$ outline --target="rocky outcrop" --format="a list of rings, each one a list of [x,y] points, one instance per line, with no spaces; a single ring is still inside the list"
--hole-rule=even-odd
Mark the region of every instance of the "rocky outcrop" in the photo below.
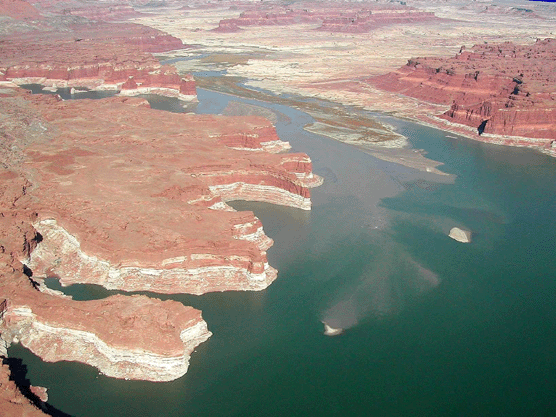
[[[44,276],[58,276],[64,284],[76,282],[95,283],[111,288],[167,293],[265,289],[276,277],[276,270],[268,265],[265,252],[273,242],[265,235],[259,220],[250,212],[236,212],[224,203],[228,199],[246,198],[308,208],[308,188],[321,182],[311,171],[311,163],[307,155],[270,153],[289,148],[279,140],[270,122],[258,117],[199,116],[152,111],[145,100],[134,98],[62,101],[53,96],[36,96],[13,89],[0,95],[0,115],[6,127],[2,163],[8,169],[0,175],[1,210],[0,249],[0,294],[4,302],[0,333],[7,344],[19,342],[46,361],[70,360],[86,363],[113,377],[168,382],[186,373],[190,354],[197,345],[211,336],[199,311],[173,301],[163,301],[143,296],[114,296],[101,300],[76,302],[41,285]]]
[[[342,334],[345,331],[341,328],[334,328],[329,325],[325,322],[323,320],[324,330],[324,335],[329,336],[334,336]]]
[[[152,71],[143,76],[129,76],[128,80],[120,86],[119,94],[125,96],[134,96],[144,94],[153,94],[168,97],[176,97],[181,100],[196,100],[196,94],[195,81],[191,75],[179,76],[172,67],[162,68]]]
[[[77,302],[70,299],[43,293],[32,287],[28,278],[17,270],[10,272],[4,267],[0,287],[7,302],[0,328],[3,340],[9,344],[19,342],[44,360],[50,362],[66,360],[82,362],[96,367],[107,376],[129,379],[140,379],[154,381],[167,381],[175,379],[186,373],[189,363],[189,358],[195,347],[211,336],[199,311],[175,301],[163,301],[142,296],[114,296],[101,300]]]
[[[368,32],[384,26],[399,24],[417,23],[426,22],[433,20],[440,20],[431,12],[426,12],[407,7],[399,7],[397,8],[375,8],[371,10],[361,10],[354,13],[343,13],[339,16],[327,17],[323,22],[319,30],[334,32],[342,32],[359,33]]]
[[[252,9],[242,12],[239,17],[221,20],[215,31],[224,32],[237,32],[241,27],[258,26],[267,26],[303,24],[313,23],[320,24],[319,30],[334,32],[367,32],[380,27],[394,24],[426,22],[436,18],[433,13],[420,11],[410,7],[379,4],[366,4],[367,8],[355,7],[344,4],[340,5],[331,3],[323,4],[316,7],[309,3],[268,7],[255,5]]]
[[[96,367],[105,375],[118,378],[158,381],[171,381],[187,373],[190,355],[196,346],[208,339],[211,335],[199,311],[175,301],[162,301],[142,296],[115,296],[100,300],[81,302],[70,302],[51,296],[41,295],[42,303],[32,303],[33,297],[27,301],[14,297],[9,303],[9,307],[4,317],[7,336],[14,342],[19,342],[47,362],[66,360],[83,362]]]
[[[556,136],[556,39],[537,40],[533,45],[515,45],[511,43],[474,45],[469,51],[463,47],[454,58],[417,58],[409,60],[407,65],[394,73],[372,78],[368,82],[382,89],[403,94],[425,101],[441,104],[451,104],[451,108],[439,117],[449,122],[465,125],[474,128],[477,135],[483,135],[480,140],[519,146],[532,146],[550,152]]]
[[[470,243],[471,241],[472,233],[469,231],[461,229],[457,227],[453,227],[450,231],[448,236],[455,240],[462,243]]]
[[[141,290],[165,293],[200,293],[228,290],[259,290],[268,286],[276,277],[276,270],[267,264],[266,251],[272,242],[264,235],[261,224],[252,213],[234,212],[224,202],[238,199],[268,202],[310,209],[309,187],[319,185],[322,179],[312,174],[311,160],[305,154],[282,154],[268,153],[286,149],[269,122],[259,117],[236,117],[176,114],[152,111],[144,100],[119,98],[91,102],[85,100],[61,102],[52,97],[28,96],[25,101],[32,105],[56,135],[46,144],[38,144],[26,148],[25,159],[33,174],[36,217],[32,224],[42,237],[42,241],[25,261],[35,274],[59,276],[63,285],[79,282],[100,284],[108,288],[135,291]]]
[[[167,381],[185,374],[191,350],[211,335],[198,311],[178,303],[142,297],[115,296],[103,300],[77,302],[45,288],[40,281],[47,276],[58,276],[62,283],[94,283],[130,291],[142,290],[164,293],[186,292],[200,294],[210,291],[265,289],[276,277],[276,270],[267,264],[266,251],[273,242],[264,233],[260,221],[250,212],[236,212],[224,202],[234,199],[250,199],[310,209],[309,189],[322,181],[311,172],[311,161],[305,154],[284,154],[290,145],[280,140],[270,122],[257,116],[237,117],[176,114],[151,110],[145,99],[118,97],[102,100],[62,101],[55,96],[40,96],[4,88],[0,94],[0,118],[5,128],[0,161],[6,169],[0,176],[1,209],[0,226],[0,296],[7,300],[0,332],[8,343],[19,342],[47,361],[72,360],[90,364],[111,377]],[[93,79],[109,66],[67,68],[80,79]],[[49,71],[61,79],[57,66],[22,69],[10,64],[4,73],[5,79],[19,71]],[[129,91],[142,87],[124,65],[116,70],[126,74]],[[147,83],[151,88],[163,88],[159,77]]]
[[[175,114],[151,110],[146,100],[123,96],[146,93],[193,97],[196,93],[192,77],[179,77],[172,67],[160,66],[146,51],[175,49],[172,37],[154,36],[149,29],[135,37],[137,25],[65,27],[68,31],[35,32],[1,39],[0,90],[0,120],[3,138],[0,148],[0,239],[0,354],[6,354],[5,343],[20,343],[46,361],[78,361],[98,368],[105,375],[118,378],[170,381],[186,373],[191,352],[211,335],[199,311],[180,303],[141,296],[113,296],[100,300],[79,302],[43,286],[43,277],[58,276],[63,284],[92,283],[129,291],[200,294],[211,291],[264,289],[276,278],[276,270],[267,263],[266,250],[273,244],[252,212],[235,212],[225,201],[236,199],[263,201],[310,209],[309,189],[322,181],[311,172],[311,162],[306,154],[282,154],[290,145],[280,140],[270,122],[259,117],[227,117]],[[63,101],[56,96],[33,96],[13,87],[13,83],[40,83],[52,87],[80,87],[119,90],[122,96],[103,100]],[[0,410],[11,415],[41,415],[7,380],[8,371],[3,366],[0,375]],[[29,390],[46,401],[46,390],[35,386]]]
[[[62,39],[42,37],[32,43],[27,39],[30,35],[3,39],[3,59],[0,65],[0,82],[12,82],[19,85],[28,84],[39,84],[53,88],[77,87],[95,90],[117,90],[123,95],[155,94],[187,100],[196,99],[195,83],[192,76],[179,76],[173,66],[163,66],[149,53],[139,52],[138,49],[154,49],[149,47],[136,48],[135,43],[141,44],[141,37],[137,38],[130,34],[128,44],[118,44],[118,36],[110,40],[87,37],[88,32],[83,30],[75,33],[79,41],[64,35]]]
[[[28,224],[35,215],[29,207],[33,200],[29,195],[26,183],[13,176],[4,176],[0,180],[2,223],[0,236],[0,355],[6,355],[5,347],[15,342],[20,342],[46,361],[74,360],[94,366],[107,375],[127,379],[171,380],[182,376],[187,370],[190,354],[196,346],[210,336],[199,311],[172,301],[162,301],[145,297],[131,297],[117,296],[90,302],[77,302],[53,293],[40,285],[38,281],[29,278],[31,271],[20,264],[18,260],[29,256],[43,238]],[[1,409],[9,415],[42,415],[19,391],[13,382],[2,382],[0,397]],[[46,389],[38,387],[27,387],[30,395],[38,396],[33,405],[46,400]],[[7,367],[0,369],[0,380],[7,380],[9,375]]]
[[[272,7],[268,8],[264,7],[258,7],[242,12],[238,18],[226,19],[220,20],[218,31],[224,31],[240,27],[259,26],[292,25],[292,24],[320,22],[322,12],[310,11],[312,10],[287,7]]]
[[[238,25],[238,23],[236,20],[228,19],[224,19],[219,22],[219,26],[216,28],[212,29],[213,31],[218,32],[227,33],[231,33],[238,32],[242,30]]]

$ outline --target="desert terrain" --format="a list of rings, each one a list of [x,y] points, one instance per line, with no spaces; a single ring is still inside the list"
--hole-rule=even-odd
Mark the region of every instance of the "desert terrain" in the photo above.
[[[0,0],[0,126],[1,130],[0,217],[0,356],[7,357],[7,346],[19,342],[46,361],[79,361],[95,367],[105,375],[121,379],[172,381],[186,374],[193,350],[212,335],[200,311],[177,302],[144,295],[115,295],[102,300],[77,301],[45,286],[44,279],[55,276],[64,286],[76,283],[96,284],[112,290],[176,294],[265,290],[277,277],[277,271],[268,261],[266,251],[273,245],[256,216],[250,211],[236,211],[226,203],[236,200],[258,201],[310,211],[311,189],[323,183],[313,171],[310,155],[289,152],[290,145],[278,138],[272,119],[276,114],[247,106],[228,107],[226,115],[179,114],[154,110],[141,95],[167,96],[187,106],[196,104],[198,88],[288,105],[305,111],[315,120],[304,129],[357,147],[374,156],[430,173],[442,174],[436,162],[409,148],[406,139],[381,116],[395,115],[485,142],[532,148],[556,157],[556,24],[556,7],[550,3],[507,1],[308,2],[184,1],[112,1]],[[16,386],[11,378],[7,358],[1,369],[1,407],[14,416],[49,413],[45,388]],[[54,95],[33,95],[22,87],[39,84],[45,92],[70,91],[73,101]],[[81,93],[102,92],[112,96],[100,100],[78,99]]]
[[[349,3],[296,3],[286,6],[277,6],[272,3],[254,6],[195,7],[167,9],[163,15],[150,8],[151,16],[139,18],[137,22],[166,31],[195,47],[186,54],[178,53],[173,56],[187,56],[187,60],[174,62],[175,67],[182,72],[225,71],[216,86],[210,77],[197,77],[199,86],[246,95],[268,92],[276,99],[287,100],[309,111],[317,121],[312,128],[337,139],[364,146],[396,137],[390,129],[376,120],[361,120],[338,109],[326,110],[313,103],[298,103],[309,98],[346,105],[408,117],[478,139],[476,129],[479,123],[471,129],[439,121],[435,116],[449,111],[452,100],[434,100],[378,86],[372,78],[395,72],[414,57],[433,57],[442,62],[475,45],[510,43],[521,46],[532,46],[537,40],[554,37],[555,7],[549,3],[537,2],[440,2],[404,2],[405,6],[387,2]],[[388,16],[398,12],[412,10],[431,14],[423,16],[417,14],[412,20],[392,19]],[[553,108],[553,83],[547,83],[542,93],[549,93],[549,107]],[[498,62],[498,71],[505,72],[506,58],[490,56]],[[369,9],[376,20],[370,24],[360,16]],[[350,24],[331,24],[335,18],[346,19]],[[221,22],[234,25],[232,29],[222,29]],[[552,74],[552,66],[544,67],[546,76]],[[546,56],[547,62],[554,62],[550,51]],[[247,17],[241,17],[242,10],[248,10]],[[280,20],[274,16],[294,16]],[[257,91],[242,91],[241,86]],[[550,138],[550,133],[540,137]]]

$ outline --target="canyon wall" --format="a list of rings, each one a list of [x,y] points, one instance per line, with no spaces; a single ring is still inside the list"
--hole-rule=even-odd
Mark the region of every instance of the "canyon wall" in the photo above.
[[[197,99],[194,78],[189,75],[178,75],[174,67],[161,65],[150,53],[143,51],[159,51],[179,46],[172,39],[167,40],[165,35],[150,37],[148,30],[145,35],[150,41],[145,43],[142,36],[135,37],[133,31],[137,25],[132,25],[128,33],[127,42],[120,43],[116,32],[113,39],[90,36],[88,30],[77,30],[70,34],[65,33],[58,36],[52,36],[48,33],[30,33],[17,37],[7,37],[1,39],[3,46],[3,57],[0,67],[0,83],[37,84],[54,88],[63,88],[70,87],[94,90],[114,90],[123,95],[155,94],[187,100]]]
[[[263,5],[245,6],[248,10],[243,11],[237,18],[222,19],[219,23],[219,27],[213,30],[224,32],[233,32],[241,30],[241,27],[258,26],[269,26],[303,24],[318,24],[318,30],[333,32],[368,32],[380,27],[394,24],[417,23],[438,19],[430,12],[419,11],[413,8],[400,5],[372,3],[366,3],[362,6],[356,7],[352,4],[322,3],[317,7],[309,2],[284,6],[267,6]]]
[[[48,144],[27,147],[25,158],[33,171],[32,182],[40,185],[35,193],[39,215],[33,225],[45,238],[26,262],[35,273],[59,276],[63,284],[79,282],[97,283],[111,289],[142,290],[166,293],[200,293],[223,290],[263,289],[276,278],[276,271],[267,264],[266,251],[272,241],[265,237],[259,221],[250,213],[238,213],[228,207],[224,201],[240,199],[287,205],[304,209],[310,209],[309,188],[320,184],[321,179],[311,173],[311,161],[306,155],[268,153],[283,149],[272,125],[263,118],[192,115],[156,112],[156,119],[146,100],[114,98],[91,102],[87,100],[57,103],[55,98],[33,96],[27,99],[41,110],[42,116],[59,135]],[[83,119],[92,107],[94,112]]]
[[[284,154],[290,145],[280,141],[270,121],[256,116],[237,117],[169,113],[152,110],[144,99],[120,97],[98,100],[61,101],[57,96],[34,95],[15,88],[0,91],[0,117],[7,122],[1,160],[7,169],[0,177],[2,204],[0,295],[6,302],[0,333],[5,343],[19,342],[46,361],[73,360],[97,367],[105,375],[120,378],[166,381],[181,377],[187,370],[191,351],[211,335],[199,311],[180,303],[141,296],[113,296],[101,300],[77,302],[43,286],[43,277],[56,276],[63,284],[92,283],[119,290],[201,294],[212,291],[265,289],[278,275],[268,263],[265,251],[273,244],[252,212],[237,212],[224,202],[234,199],[247,199],[310,209],[309,188],[322,183],[320,178],[312,174],[310,158],[303,154]]]
[[[400,24],[412,24],[426,22],[439,19],[435,17],[434,13],[421,11],[408,7],[394,7],[386,8],[373,8],[369,10],[362,9],[354,13],[342,13],[338,16],[331,16],[324,19],[318,30],[333,32],[343,32],[358,33],[369,32],[378,28],[385,26]]]
[[[537,40],[533,45],[516,45],[509,43],[476,45],[468,50],[464,47],[452,58],[414,58],[396,72],[368,79],[369,83],[381,89],[402,94],[432,103],[452,105],[450,109],[438,117],[448,122],[468,126],[475,129],[476,135],[482,135],[481,140],[514,145],[537,147],[550,153],[556,136],[556,39]]]
[[[190,355],[196,347],[211,336],[199,311],[175,301],[163,301],[143,296],[114,296],[99,300],[78,302],[65,297],[42,292],[33,287],[32,281],[20,271],[3,267],[0,288],[7,301],[0,324],[1,342],[9,344],[18,342],[49,363],[64,360],[83,362],[96,367],[105,375],[118,378],[158,381],[169,381],[185,375],[188,367]]]

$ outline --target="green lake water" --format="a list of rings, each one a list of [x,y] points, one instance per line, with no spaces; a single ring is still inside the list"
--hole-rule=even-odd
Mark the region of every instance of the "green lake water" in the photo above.
[[[313,208],[310,212],[260,203],[232,202],[237,210],[253,210],[276,243],[268,252],[269,263],[280,271],[277,279],[266,291],[164,296],[201,309],[213,336],[195,350],[187,375],[173,382],[159,383],[117,380],[100,375],[96,369],[78,363],[45,363],[17,344],[9,349],[10,356],[24,359],[31,384],[48,387],[51,405],[74,416],[556,416],[556,221],[556,160],[533,151],[482,144],[462,138],[449,138],[440,131],[389,117],[387,121],[408,137],[413,147],[426,150],[427,157],[445,164],[439,168],[452,176],[421,173],[371,157],[353,147],[301,130],[312,118],[296,109],[199,90],[198,113],[219,113],[231,99],[272,108],[278,116],[277,129],[281,139],[290,141],[294,151],[308,152],[314,162],[314,172],[326,178],[323,186],[312,190]],[[78,299],[102,298],[111,292],[91,286],[74,285],[63,290]],[[454,225],[474,231],[472,244],[461,244],[446,236]],[[323,336],[322,319],[347,330],[338,337]]]

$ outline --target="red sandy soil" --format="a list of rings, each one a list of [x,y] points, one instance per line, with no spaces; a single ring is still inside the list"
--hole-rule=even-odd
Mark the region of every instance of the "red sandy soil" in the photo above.
[[[31,19],[40,17],[40,13],[37,9],[27,2],[23,0],[2,0],[0,3],[0,16],[7,16],[11,17],[15,19]]]

